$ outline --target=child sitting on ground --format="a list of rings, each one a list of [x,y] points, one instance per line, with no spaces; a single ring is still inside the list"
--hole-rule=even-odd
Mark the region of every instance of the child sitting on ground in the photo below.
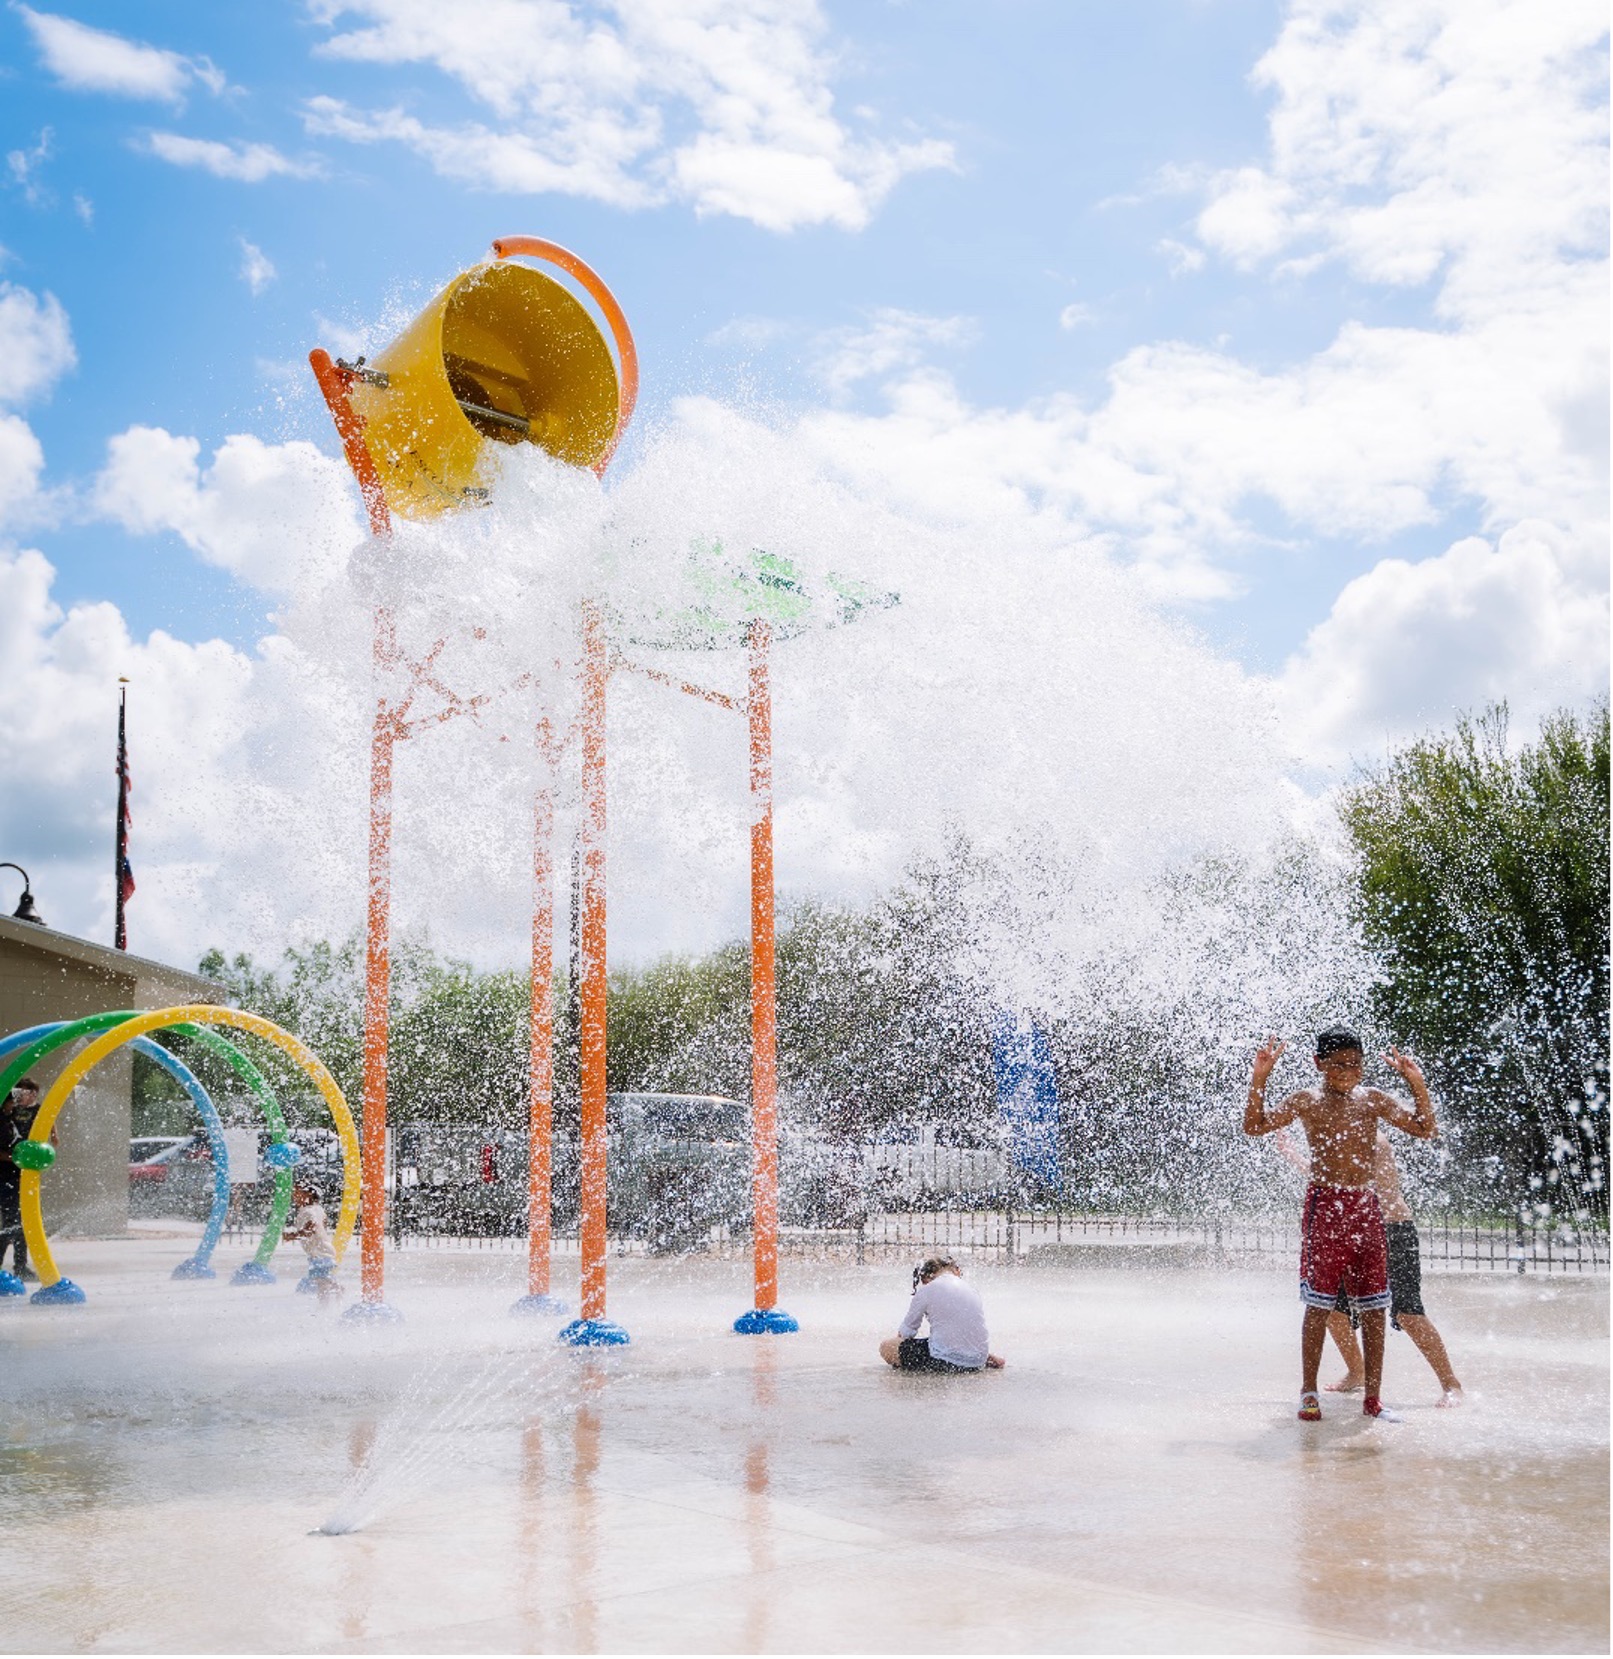
[[[991,1353],[980,1295],[961,1280],[961,1270],[952,1256],[938,1255],[927,1259],[915,1270],[913,1299],[896,1337],[880,1343],[880,1354],[887,1364],[900,1370],[945,1373],[1004,1368],[1004,1360]],[[917,1335],[925,1319],[929,1325],[928,1338]]]
[[[308,1261],[307,1273],[299,1289],[311,1289],[323,1300],[342,1296],[342,1289],[335,1281],[336,1257],[328,1229],[327,1217],[316,1190],[304,1181],[296,1181],[293,1186],[294,1213],[290,1224],[283,1230],[282,1238],[302,1242]]]

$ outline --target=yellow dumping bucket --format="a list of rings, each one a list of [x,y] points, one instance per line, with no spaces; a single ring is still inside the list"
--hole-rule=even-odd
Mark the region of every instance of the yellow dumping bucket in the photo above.
[[[513,260],[479,264],[458,277],[366,368],[351,388],[351,404],[364,423],[364,440],[378,471],[383,496],[393,514],[424,519],[485,500],[490,475],[491,444],[533,443],[573,466],[595,467],[610,451],[621,408],[617,370],[607,343],[586,308],[560,283]]]

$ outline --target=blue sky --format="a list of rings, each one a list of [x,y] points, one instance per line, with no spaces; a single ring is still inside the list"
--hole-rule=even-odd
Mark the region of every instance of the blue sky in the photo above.
[[[43,650],[73,607],[114,606],[133,650],[158,628],[196,652],[215,639],[250,658],[281,598],[218,524],[228,480],[206,470],[232,435],[253,435],[291,479],[301,439],[335,451],[303,366],[306,353],[420,301],[501,233],[536,232],[578,249],[610,280],[635,325],[644,366],[643,434],[694,394],[735,400],[803,433],[827,466],[881,474],[897,507],[964,520],[1001,502],[1100,544],[1152,603],[1189,620],[1214,650],[1273,687],[1302,756],[1330,767],[1500,695],[1523,716],[1594,695],[1606,682],[1606,275],[1605,26],[1596,6],[1564,3],[1534,27],[1529,6],[1480,0],[1276,4],[1271,0],[1008,0],[1002,4],[520,0],[111,5],[0,8],[0,277],[11,306],[0,377],[11,447],[0,444],[0,555],[48,560],[53,606],[12,666]],[[152,428],[177,472],[114,463],[116,440]],[[13,819],[6,831],[48,858],[49,830]],[[924,453],[950,456],[930,489]]]

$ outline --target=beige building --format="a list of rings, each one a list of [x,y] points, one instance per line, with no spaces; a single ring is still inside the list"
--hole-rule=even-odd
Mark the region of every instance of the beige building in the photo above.
[[[0,1036],[39,1024],[116,1010],[153,1009],[187,1003],[225,1002],[224,988],[200,976],[0,914]],[[131,1132],[132,1054],[124,1047],[97,1068],[79,1087],[57,1122],[58,1160],[42,1184],[47,1228],[53,1235],[103,1235],[123,1233],[128,1221],[128,1145]],[[44,1089],[58,1075],[77,1045],[66,1045],[30,1071]]]

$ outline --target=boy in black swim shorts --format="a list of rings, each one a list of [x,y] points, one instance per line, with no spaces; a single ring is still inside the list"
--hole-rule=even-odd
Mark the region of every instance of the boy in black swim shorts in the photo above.
[[[1392,1326],[1408,1335],[1435,1373],[1441,1387],[1440,1407],[1450,1407],[1462,1403],[1462,1386],[1453,1369],[1440,1333],[1427,1315],[1422,1298],[1420,1248],[1416,1224],[1403,1195],[1392,1147],[1387,1136],[1380,1130],[1376,1146],[1372,1185],[1378,1194],[1386,1222]],[[1329,1332],[1346,1364],[1346,1376],[1328,1387],[1330,1392],[1354,1392],[1362,1386],[1362,1354],[1348,1315],[1338,1310],[1329,1318]]]

